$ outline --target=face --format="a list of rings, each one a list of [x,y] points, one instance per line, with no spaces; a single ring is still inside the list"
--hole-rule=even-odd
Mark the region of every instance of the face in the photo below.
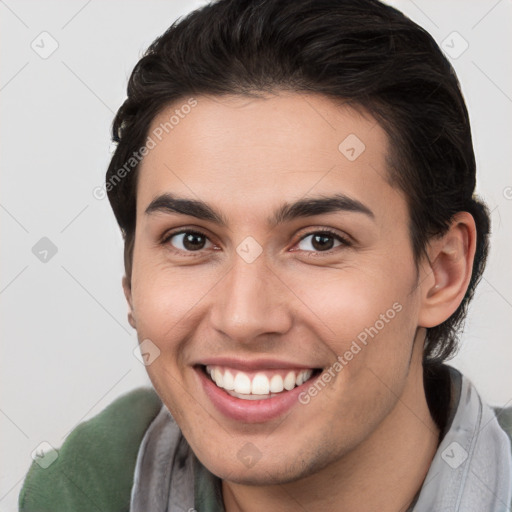
[[[371,117],[321,96],[281,93],[263,98],[198,96],[194,108],[183,109],[186,100],[163,111],[151,124],[150,136],[180,108],[183,115],[143,158],[137,188],[137,214],[131,289],[127,290],[140,342],[147,339],[158,355],[147,367],[149,377],[201,462],[218,477],[235,482],[256,484],[286,482],[310,475],[342,458],[380,428],[406,390],[419,311],[416,289],[417,277],[409,235],[407,206],[403,194],[388,184],[385,159],[388,150],[386,133]]]

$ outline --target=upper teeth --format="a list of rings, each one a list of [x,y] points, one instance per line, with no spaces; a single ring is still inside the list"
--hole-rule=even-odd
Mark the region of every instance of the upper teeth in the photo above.
[[[260,372],[250,374],[237,370],[230,369],[217,366],[206,366],[206,371],[217,386],[229,391],[235,392],[229,394],[256,395],[268,395],[271,393],[278,393],[284,390],[292,390],[295,386],[299,386],[309,379],[313,373],[313,369],[284,371],[282,370],[269,370],[264,373]]]

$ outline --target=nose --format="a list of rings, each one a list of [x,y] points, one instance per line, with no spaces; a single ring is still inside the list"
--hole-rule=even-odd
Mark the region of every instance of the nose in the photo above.
[[[212,299],[212,307],[210,317],[212,327],[234,341],[240,343],[249,344],[263,335],[270,334],[276,335],[285,333],[291,328],[292,322],[291,308],[292,294],[273,269],[269,265],[263,254],[250,264],[236,254],[233,264],[229,272],[216,288],[216,292]]]

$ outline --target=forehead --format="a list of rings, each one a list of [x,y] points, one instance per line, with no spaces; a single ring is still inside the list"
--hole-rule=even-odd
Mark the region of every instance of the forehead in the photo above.
[[[196,96],[193,102],[186,98],[167,107],[153,121],[147,134],[156,143],[144,158],[139,169],[138,192],[138,207],[141,211],[158,195],[166,192],[228,206],[234,211],[238,208],[248,211],[268,213],[273,205],[282,203],[283,199],[295,199],[309,195],[329,194],[340,192],[366,203],[385,205],[391,199],[396,199],[397,193],[387,182],[386,156],[388,149],[387,134],[370,115],[320,95],[291,93],[281,93],[256,99],[242,96]]]

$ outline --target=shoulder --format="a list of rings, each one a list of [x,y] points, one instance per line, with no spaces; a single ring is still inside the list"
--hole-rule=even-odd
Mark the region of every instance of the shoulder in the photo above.
[[[26,476],[19,498],[19,512],[70,511],[76,512],[89,510],[117,511],[128,510],[134,470],[139,446],[149,425],[161,409],[162,403],[153,388],[138,388],[118,398],[97,415],[77,426],[68,436],[60,449],[56,450],[57,459],[45,469],[37,461],[33,462]]]
[[[500,426],[505,432],[508,436],[512,443],[512,407],[504,408],[496,407],[492,407],[496,415],[498,422]]]

